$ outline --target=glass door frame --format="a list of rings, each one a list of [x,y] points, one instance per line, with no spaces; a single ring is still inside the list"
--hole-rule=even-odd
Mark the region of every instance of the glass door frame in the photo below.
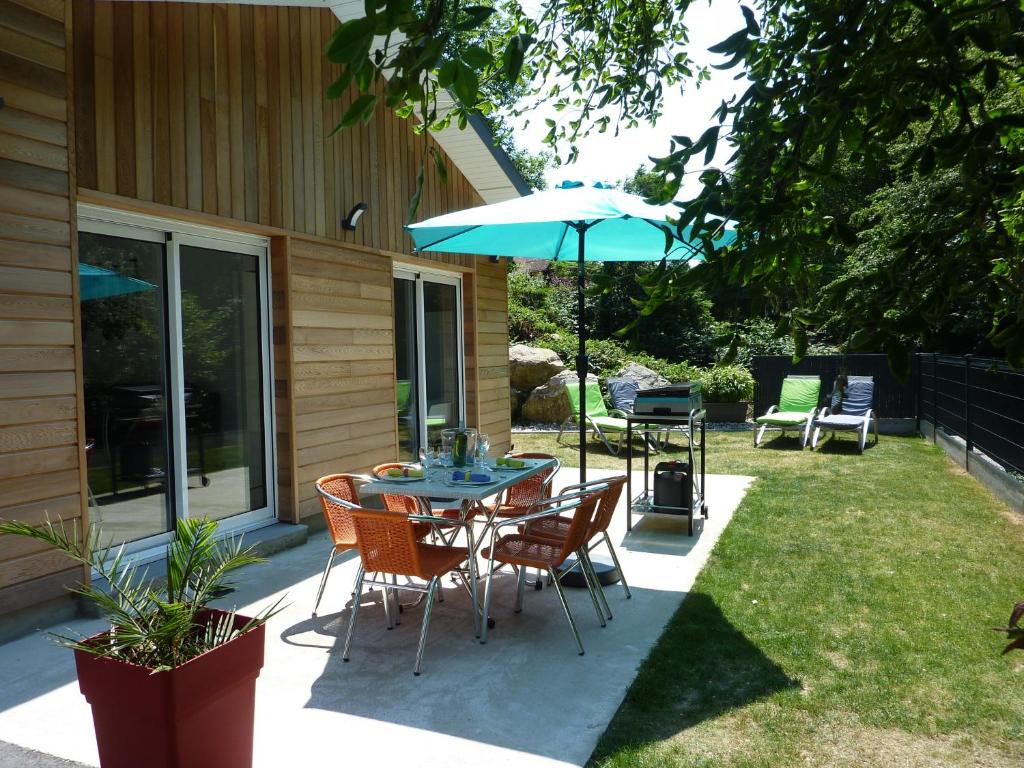
[[[454,286],[456,293],[456,332],[458,340],[457,349],[458,360],[457,364],[458,376],[458,420],[466,421],[465,350],[463,289],[462,274],[444,270],[427,268],[396,262],[393,268],[393,280],[406,280],[414,283],[416,333],[417,385],[417,409],[419,422],[417,426],[418,448],[425,448],[427,432],[426,423],[427,411],[426,353],[423,337],[425,322],[423,288],[425,282]],[[397,338],[394,345],[397,351]]]
[[[167,348],[168,378],[168,435],[172,483],[166,490],[175,520],[189,517],[187,485],[188,471],[184,396],[184,355],[181,299],[180,246],[190,246],[255,256],[258,260],[260,307],[261,372],[263,383],[264,460],[266,469],[266,505],[260,509],[243,512],[217,521],[219,535],[230,536],[271,524],[276,520],[277,464],[276,428],[271,315],[270,264],[270,238],[186,223],[174,220],[81,203],[78,207],[78,231],[165,244]],[[137,563],[163,558],[166,545],[174,537],[171,531],[126,543],[124,549]]]

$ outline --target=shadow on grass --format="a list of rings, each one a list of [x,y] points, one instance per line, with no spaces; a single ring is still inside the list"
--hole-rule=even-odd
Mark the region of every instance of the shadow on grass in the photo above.
[[[814,451],[824,454],[847,455],[860,455],[859,443],[857,434],[853,432],[847,432],[845,438],[840,433],[834,437],[829,434],[827,438],[819,441],[819,445]],[[876,447],[877,444],[872,437],[866,444],[864,451],[866,452]]]
[[[702,592],[690,593],[673,617],[657,645],[641,667],[620,708],[595,750],[588,765],[596,766],[621,751],[630,751],[647,744],[662,741],[698,724],[782,691],[801,687],[799,681],[790,677],[725,617],[712,597]]]
[[[803,450],[803,446],[801,446],[801,435],[777,434],[772,439],[763,441],[759,447],[760,449],[773,450]]]

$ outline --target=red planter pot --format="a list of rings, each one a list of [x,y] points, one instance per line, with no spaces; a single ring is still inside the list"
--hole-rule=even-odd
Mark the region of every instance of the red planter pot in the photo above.
[[[76,664],[81,691],[91,706],[102,768],[251,768],[254,721],[255,683],[264,662],[265,626],[260,626],[176,668],[153,674],[150,669],[76,650]],[[242,626],[250,619],[236,615],[236,627]],[[211,610],[209,616],[222,615],[221,611]]]

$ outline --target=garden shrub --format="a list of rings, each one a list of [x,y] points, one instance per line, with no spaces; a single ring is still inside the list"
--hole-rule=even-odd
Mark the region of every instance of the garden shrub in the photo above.
[[[702,397],[705,402],[721,403],[730,402],[737,402],[751,399],[753,395],[754,380],[750,372],[744,367],[737,365],[718,365],[698,371]]]

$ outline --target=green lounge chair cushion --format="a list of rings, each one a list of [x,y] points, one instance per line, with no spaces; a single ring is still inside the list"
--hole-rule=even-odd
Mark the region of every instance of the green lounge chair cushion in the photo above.
[[[756,418],[757,424],[764,424],[776,426],[791,426],[805,424],[809,416],[809,412],[779,411]]]
[[[625,419],[608,416],[600,416],[596,417],[591,417],[592,421],[605,431],[619,431],[623,432],[627,431],[627,423]],[[663,425],[647,424],[633,424],[633,433],[639,433],[646,429],[652,431],[663,431],[667,428]]]
[[[586,415],[594,417],[608,417],[608,412],[603,399],[598,382],[586,381]],[[578,381],[566,384],[566,391],[570,404],[572,412],[578,416],[580,409]],[[621,421],[624,429],[625,425],[624,420],[619,419],[616,421]]]
[[[779,411],[785,413],[802,412],[805,419],[807,413],[818,406],[820,391],[820,378],[808,378],[786,377],[783,382],[779,406]]]

